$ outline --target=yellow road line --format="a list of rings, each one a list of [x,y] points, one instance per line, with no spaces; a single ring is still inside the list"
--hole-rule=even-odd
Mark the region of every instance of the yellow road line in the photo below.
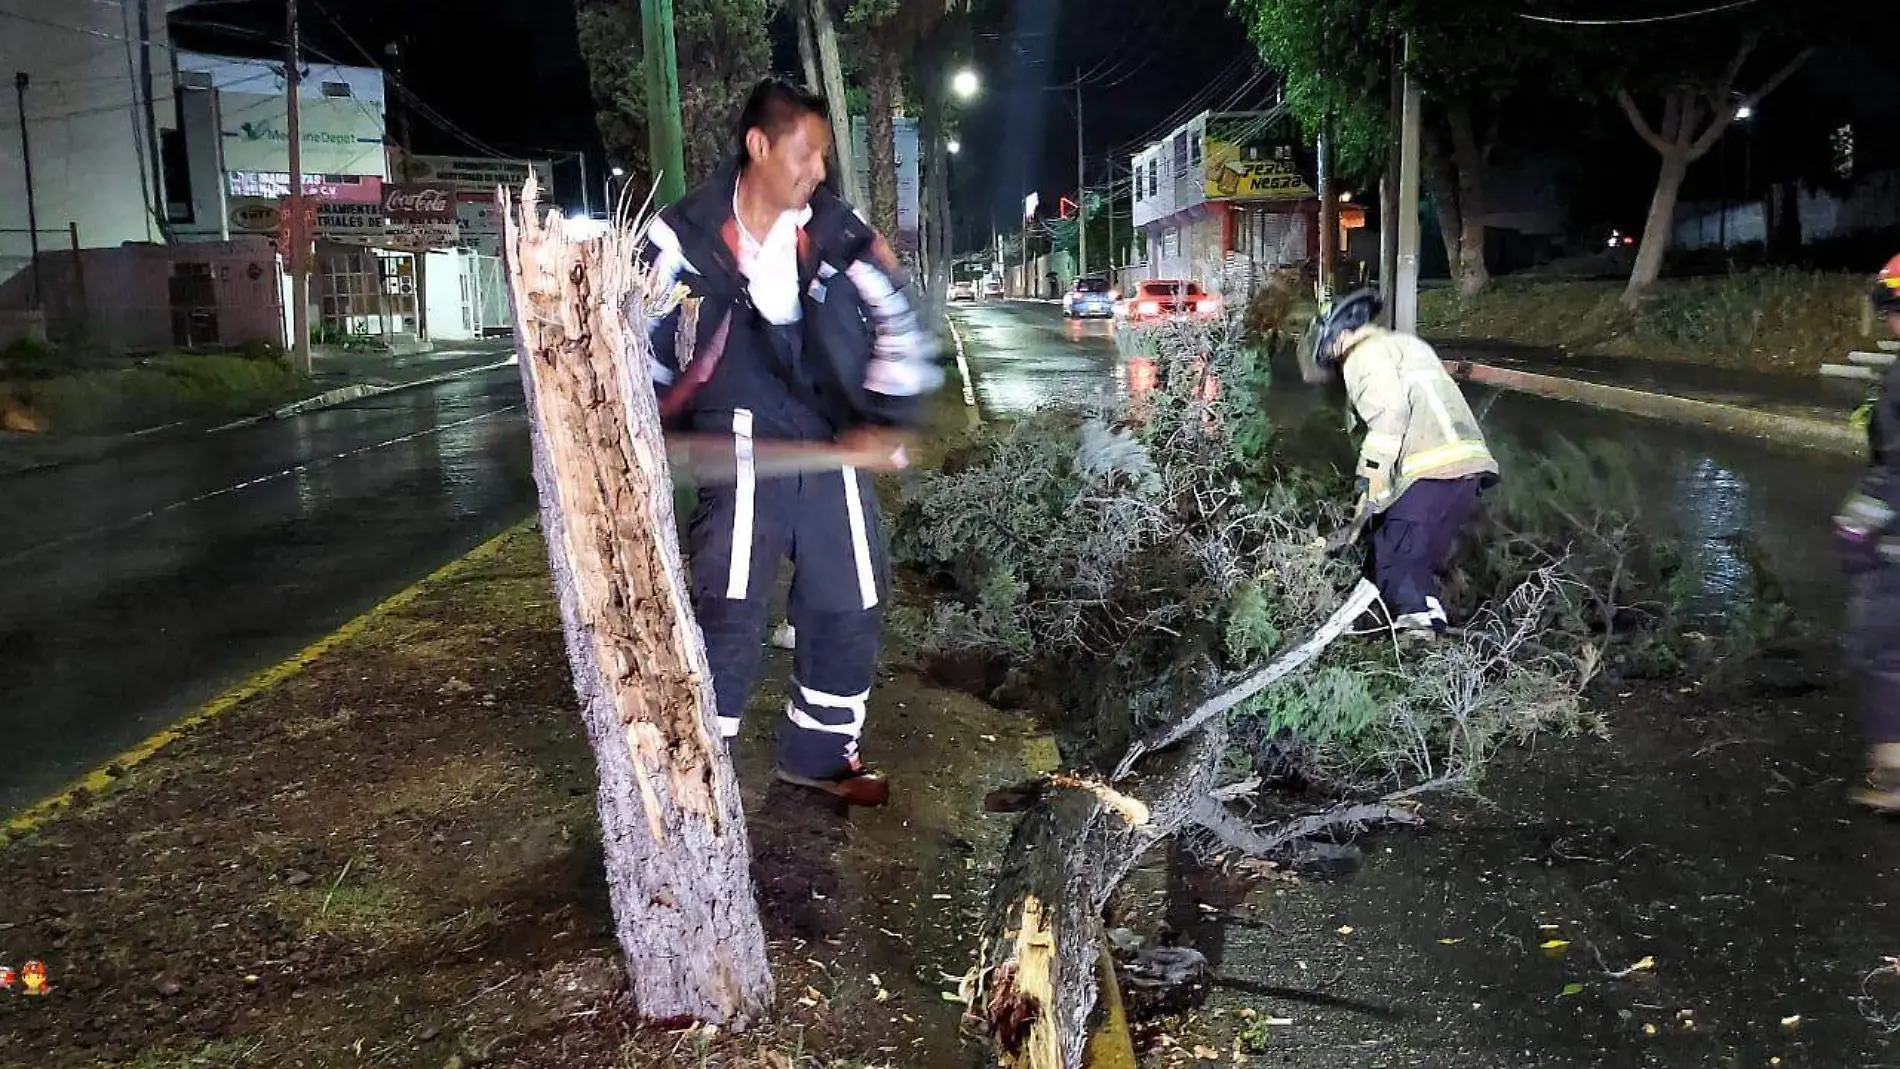
[[[199,726],[298,675],[310,665],[362,633],[372,622],[415,601],[427,588],[494,555],[508,539],[535,522],[531,519],[516,525],[395,594],[281,662],[253,676],[107,762],[95,768],[61,790],[37,802],[6,822],[3,842],[16,840],[35,830],[70,805],[80,793],[101,794],[131,770]]]

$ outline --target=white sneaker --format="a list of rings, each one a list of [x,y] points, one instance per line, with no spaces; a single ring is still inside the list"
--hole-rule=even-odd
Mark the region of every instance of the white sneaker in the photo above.
[[[783,622],[772,634],[769,641],[769,645],[778,649],[790,651],[796,649],[796,633],[794,627],[787,622]]]

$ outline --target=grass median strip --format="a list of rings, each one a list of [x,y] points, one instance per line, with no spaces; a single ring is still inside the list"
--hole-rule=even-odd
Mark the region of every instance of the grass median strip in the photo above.
[[[900,787],[893,808],[871,815],[840,816],[825,800],[770,782],[771,737],[784,692],[763,687],[740,752],[759,889],[781,994],[775,1023],[744,1037],[635,1030],[611,928],[593,798],[595,772],[576,712],[538,531],[520,528],[369,615],[335,639],[237,691],[110,778],[111,790],[82,789],[38,813],[31,833],[0,848],[0,929],[8,954],[47,961],[52,997],[0,1000],[0,1045],[33,1051],[41,1066],[658,1065],[798,1066],[943,1064],[957,1057],[959,1007],[942,1001],[943,980],[972,961],[968,915],[980,906],[1006,825],[980,813],[986,789],[1024,777],[1028,729],[1020,720],[901,672],[881,681],[870,747]]]

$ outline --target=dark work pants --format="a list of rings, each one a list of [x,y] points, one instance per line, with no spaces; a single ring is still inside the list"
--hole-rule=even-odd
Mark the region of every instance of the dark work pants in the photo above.
[[[1900,743],[1900,566],[1883,563],[1852,578],[1848,633],[1849,652],[1861,678],[1860,713],[1869,745]]]
[[[780,561],[789,556],[794,566],[788,617],[798,633],[786,720],[779,737],[779,762],[787,771],[812,778],[831,778],[855,766],[879,649],[885,562],[871,478],[852,469],[761,479],[752,474],[753,441],[751,412],[734,413],[736,479],[729,485],[703,486],[688,533],[694,607],[706,644],[723,736],[736,736],[755,685],[763,655],[773,583]]]
[[[1443,614],[1437,573],[1448,560],[1458,535],[1476,507],[1482,487],[1482,476],[1445,480],[1422,479],[1412,484],[1392,505],[1372,522],[1367,573],[1379,590],[1389,613],[1395,618],[1410,614],[1431,612],[1442,622]]]

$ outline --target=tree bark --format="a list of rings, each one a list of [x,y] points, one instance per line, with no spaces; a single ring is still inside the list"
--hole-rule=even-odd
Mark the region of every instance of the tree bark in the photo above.
[[[1486,259],[1486,223],[1485,173],[1489,146],[1481,143],[1476,133],[1469,108],[1456,104],[1447,110],[1447,120],[1451,133],[1452,164],[1456,183],[1460,229],[1460,254],[1455,276],[1461,296],[1470,297],[1483,291],[1490,281]]]
[[[1343,605],[1309,637],[1270,664],[1196,706],[1176,722],[1132,746],[1114,770],[1111,783],[1056,775],[1015,829],[990,900],[980,959],[969,996],[972,1013],[982,1021],[1004,1069],[1080,1069],[1100,988],[1097,975],[1102,912],[1118,886],[1148,849],[1191,823],[1232,832],[1221,803],[1234,795],[1215,786],[1228,740],[1227,716],[1246,699],[1312,663],[1377,598],[1376,588],[1363,580]],[[1260,839],[1282,846],[1287,840]]]
[[[1462,269],[1464,225],[1458,197],[1458,185],[1451,157],[1444,140],[1433,126],[1425,123],[1421,136],[1421,158],[1424,184],[1431,199],[1448,260],[1450,274],[1455,279],[1461,276]]]
[[[791,5],[799,55],[806,89],[815,94],[824,95],[824,83],[820,71],[813,34],[810,0],[794,0]]]
[[[891,49],[873,35],[869,68],[866,82],[867,104],[867,152],[871,222],[896,246],[898,239],[898,185],[896,167],[895,119],[901,66]]]
[[[647,280],[637,267],[638,227],[626,225],[602,239],[578,244],[565,242],[554,214],[539,219],[538,190],[532,181],[518,200],[505,189],[501,195],[519,361],[525,389],[543,530],[560,605],[568,656],[600,778],[598,805],[613,914],[638,1010],[648,1021],[696,1020],[738,1027],[757,1018],[772,1001],[773,989],[750,871],[750,851],[736,779],[714,728],[711,676],[690,604],[676,537],[671,479],[647,365]]]
[[[1659,278],[1664,259],[1672,238],[1674,214],[1679,194],[1690,160],[1687,150],[1679,149],[1662,155],[1658,177],[1637,255],[1623,299],[1625,305],[1634,306]]]
[[[1224,720],[1197,734],[1189,743],[1160,756],[1153,769],[1126,786],[1130,803],[1117,805],[1115,797],[1077,786],[1055,790],[1020,821],[1004,855],[1006,862],[990,899],[981,960],[971,1003],[973,1013],[983,1021],[1000,1064],[1007,1069],[1080,1069],[1100,991],[1101,917],[1111,895],[1148,849],[1188,824],[1212,789],[1227,738]]]
[[[866,204],[865,193],[855,166],[855,152],[851,136],[851,120],[835,19],[830,7],[830,0],[794,0],[809,4],[818,48],[820,70],[833,128],[835,153],[838,165],[837,184],[847,202],[862,209]]]

